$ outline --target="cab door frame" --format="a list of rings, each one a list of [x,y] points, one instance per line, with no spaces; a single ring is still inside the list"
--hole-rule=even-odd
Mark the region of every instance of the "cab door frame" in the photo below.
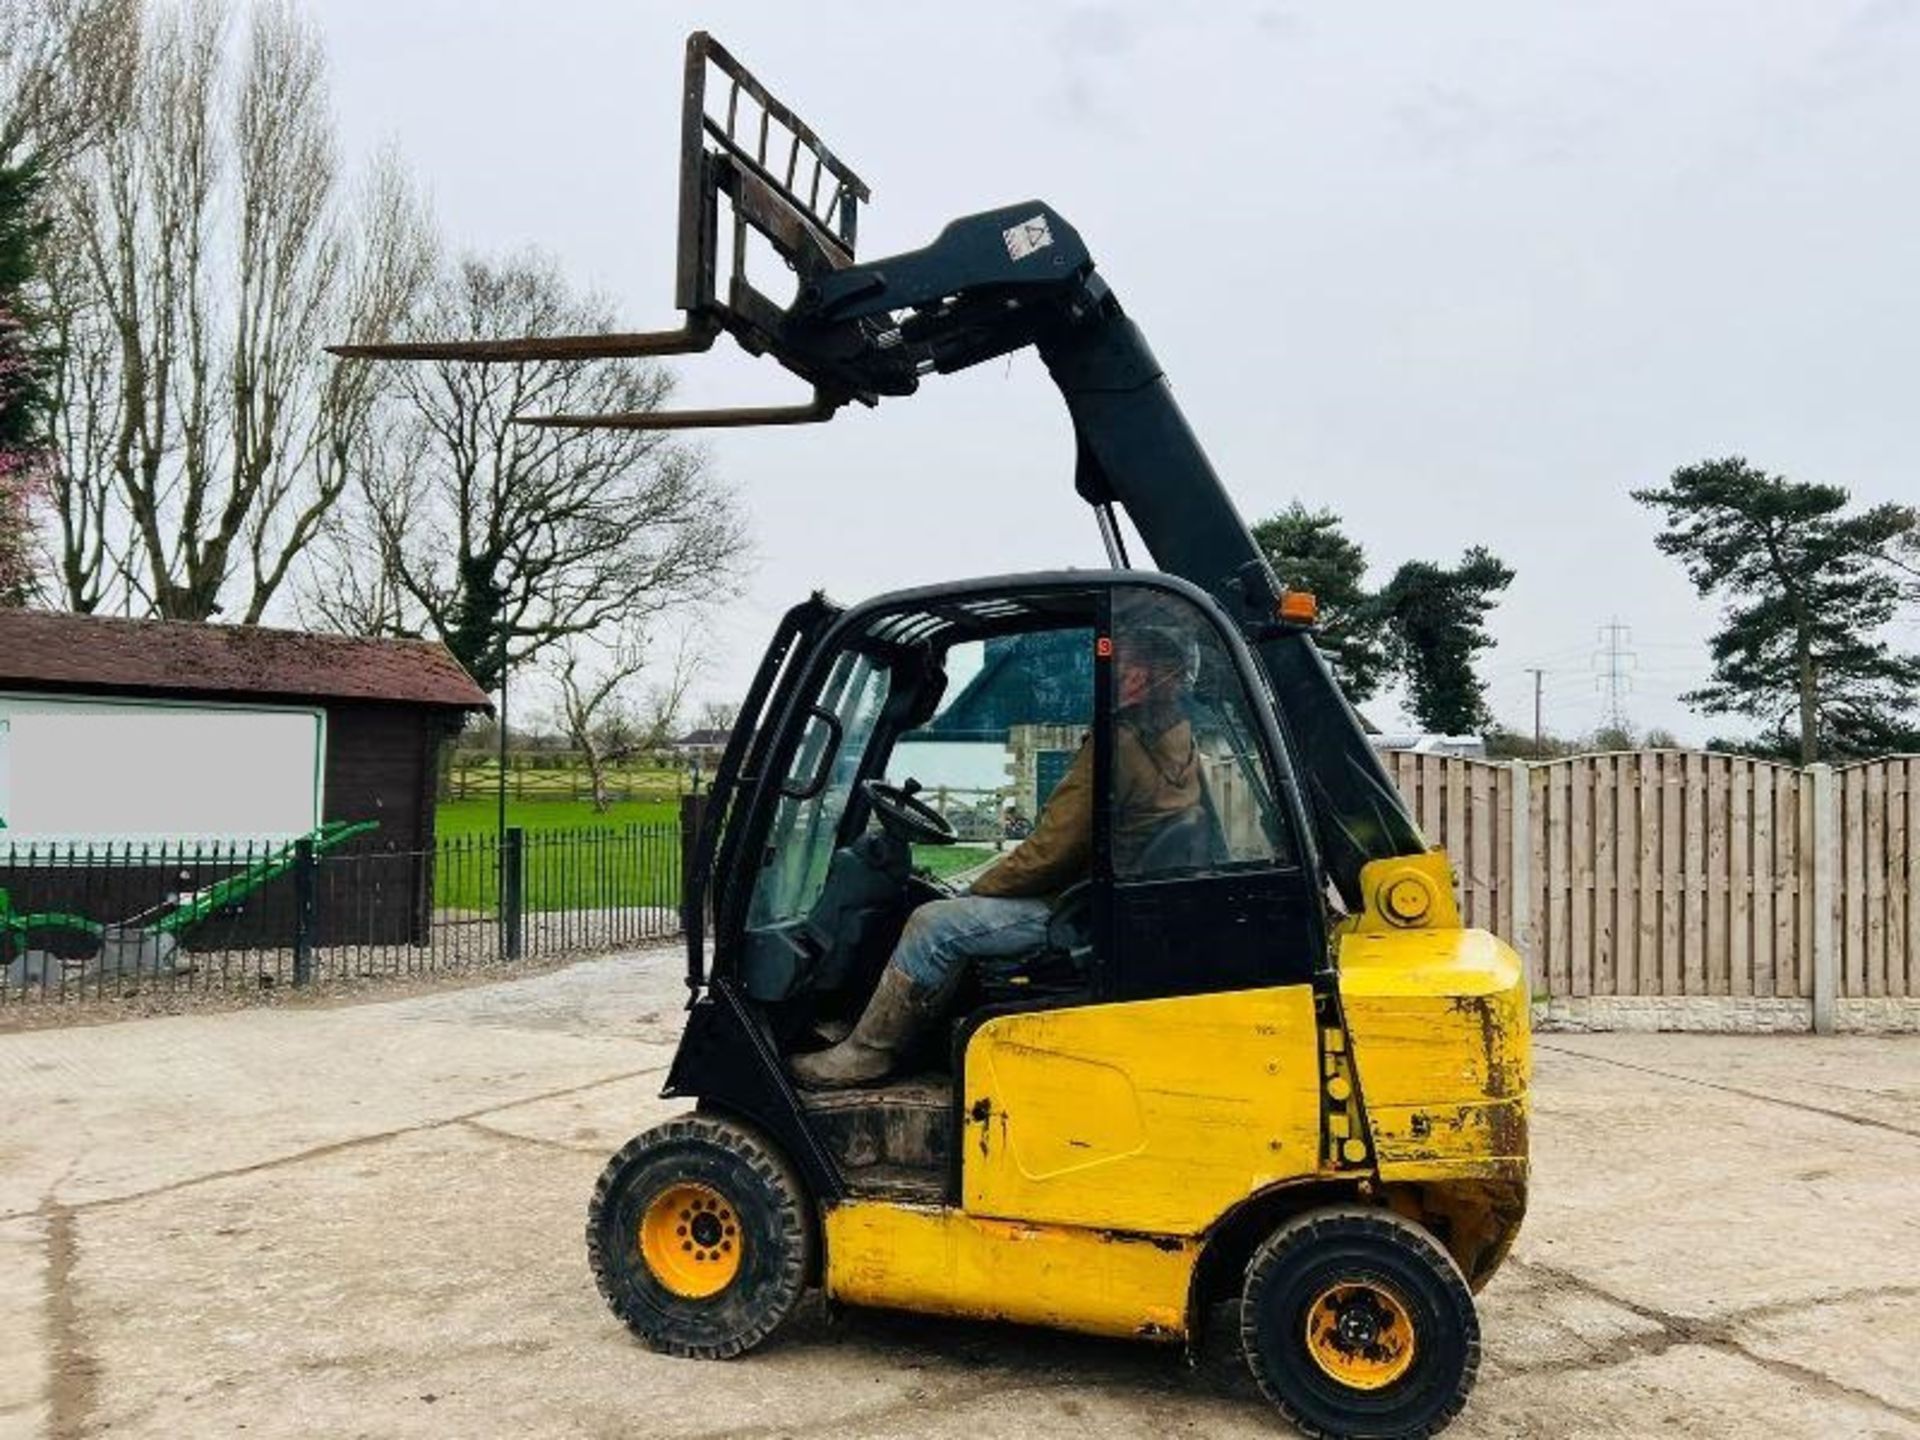
[[[1117,573],[1103,588],[1096,650],[1094,751],[1096,797],[1093,865],[1094,999],[1109,1002],[1313,982],[1330,964],[1326,900],[1315,878],[1320,874],[1319,857],[1304,798],[1277,723],[1276,711],[1263,673],[1238,627],[1229,622],[1211,598],[1188,583],[1149,571]],[[1116,702],[1114,597],[1125,589],[1157,592],[1186,605],[1223,647],[1290,845],[1290,861],[1236,862],[1186,874],[1132,878],[1116,875],[1113,830]],[[1191,925],[1170,951],[1164,938],[1145,933],[1150,918],[1169,925]],[[1262,942],[1285,933],[1293,963],[1274,955]],[[1149,937],[1162,940],[1157,954],[1148,946]]]

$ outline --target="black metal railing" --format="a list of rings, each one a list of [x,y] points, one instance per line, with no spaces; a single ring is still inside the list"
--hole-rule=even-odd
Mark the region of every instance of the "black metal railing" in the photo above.
[[[330,849],[305,840],[289,845],[20,846],[0,851],[0,1005],[104,998],[168,990],[255,991],[375,977],[424,975],[489,965],[610,951],[677,935],[681,925],[683,827],[667,824],[451,837],[425,850],[386,849],[374,837]]]

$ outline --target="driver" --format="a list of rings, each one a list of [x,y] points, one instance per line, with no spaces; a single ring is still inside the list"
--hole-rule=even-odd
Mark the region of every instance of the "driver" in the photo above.
[[[789,1066],[801,1085],[821,1090],[868,1084],[885,1076],[921,1026],[944,1010],[973,959],[1031,956],[1045,947],[1052,900],[1090,873],[1094,805],[1092,747],[1083,741],[1076,758],[1048,800],[1031,835],[972,884],[969,894],[928,902],[914,910],[865,1010],[846,1039],[826,1050],[794,1057]],[[1117,639],[1113,849],[1116,873],[1126,875],[1157,831],[1202,803],[1196,744],[1182,705],[1197,671],[1197,650],[1190,638],[1174,628],[1140,627]]]

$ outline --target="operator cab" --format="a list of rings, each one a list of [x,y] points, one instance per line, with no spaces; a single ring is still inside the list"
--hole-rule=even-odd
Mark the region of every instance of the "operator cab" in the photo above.
[[[1214,602],[1185,582],[1140,572],[1066,573],[927,588],[886,597],[841,614],[816,601],[793,612],[770,653],[719,777],[695,884],[710,878],[715,929],[711,988],[732,999],[772,1061],[815,1046],[859,1015],[914,908],[962,891],[1042,822],[1047,799],[1086,747],[1096,796],[1084,868],[1045,895],[1053,903],[1045,942],[1027,957],[976,963],[944,1022],[933,1028],[899,1074],[872,1088],[822,1096],[788,1087],[781,1098],[854,1188],[906,1169],[927,1178],[946,1168],[953,1084],[970,1031],[989,1016],[1021,1010],[1309,982],[1325,966],[1325,914],[1296,789],[1252,656]],[[1131,816],[1115,782],[1116,729],[1137,722],[1119,694],[1114,654],[1147,629],[1188,657],[1177,709],[1192,731],[1191,752],[1168,759],[1197,775],[1197,801],[1178,813]]]
[[[927,610],[882,611],[849,628],[806,710],[752,888],[741,952],[741,979],[747,995],[768,1005],[796,1004],[810,1018],[855,1018],[914,907],[960,891],[1009,847],[1005,811],[1033,816],[1090,734],[1094,718],[1093,650],[1096,609],[1090,595],[1071,592],[1035,595],[994,605],[960,603],[943,616]]]

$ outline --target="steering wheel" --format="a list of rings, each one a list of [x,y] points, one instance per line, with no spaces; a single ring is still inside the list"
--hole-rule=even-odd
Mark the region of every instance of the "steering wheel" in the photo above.
[[[885,832],[897,839],[913,844],[946,845],[955,843],[959,837],[951,822],[941,813],[917,797],[920,782],[910,778],[897,787],[877,779],[870,779],[862,783],[863,793]]]

